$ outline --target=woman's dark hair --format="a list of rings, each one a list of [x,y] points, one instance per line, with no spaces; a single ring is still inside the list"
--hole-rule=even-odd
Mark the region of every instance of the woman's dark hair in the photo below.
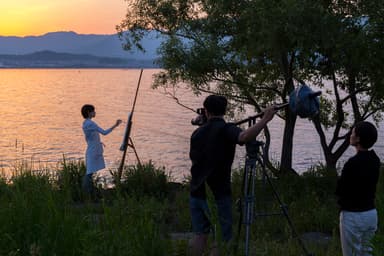
[[[81,113],[82,115],[85,119],[88,118],[89,118],[89,114],[94,111],[95,111],[95,107],[94,106],[89,104],[85,104],[81,109]]]
[[[206,110],[213,115],[218,116],[224,115],[226,112],[227,104],[227,100],[224,96],[214,95],[209,95],[204,101],[203,105]]]
[[[378,137],[378,133],[376,128],[372,123],[365,121],[364,121],[356,123],[354,129],[356,138],[357,137],[359,137],[359,143],[363,148],[368,149],[372,147],[375,143],[376,142]]]

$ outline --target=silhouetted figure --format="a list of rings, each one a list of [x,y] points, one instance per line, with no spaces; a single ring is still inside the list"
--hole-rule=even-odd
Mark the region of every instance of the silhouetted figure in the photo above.
[[[86,165],[86,173],[83,178],[82,187],[84,191],[90,195],[93,195],[94,191],[93,186],[93,174],[98,171],[105,168],[105,163],[103,153],[103,144],[100,139],[100,134],[105,135],[109,134],[115,128],[121,124],[122,120],[116,120],[116,123],[110,128],[106,130],[99,127],[92,119],[96,116],[95,107],[92,105],[86,104],[81,108],[81,113],[85,120],[84,121],[82,127],[87,145],[85,157]]]

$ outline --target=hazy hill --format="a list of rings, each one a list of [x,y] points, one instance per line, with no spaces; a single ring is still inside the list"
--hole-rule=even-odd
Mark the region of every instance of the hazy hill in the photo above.
[[[129,52],[122,50],[122,43],[116,34],[110,35],[91,35],[78,34],[74,32],[53,32],[40,36],[29,36],[25,37],[5,36],[0,36],[0,54],[5,55],[18,55],[31,54],[35,52],[48,51],[75,54],[86,54],[103,57],[115,57],[140,60],[152,60],[156,58],[156,50],[162,41],[155,36],[155,32],[143,40],[143,44],[146,50],[146,54],[138,51]]]
[[[153,60],[148,60],[144,59],[140,60],[114,57],[103,57],[86,54],[82,54],[60,53],[46,50],[44,51],[40,51],[29,54],[16,55],[10,54],[0,54],[0,68],[135,68],[139,67],[144,68],[151,68],[155,67]]]

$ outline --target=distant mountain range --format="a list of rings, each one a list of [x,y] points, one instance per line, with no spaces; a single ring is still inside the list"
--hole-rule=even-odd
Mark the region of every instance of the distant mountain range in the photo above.
[[[100,67],[156,67],[154,61],[157,57],[156,50],[161,43],[161,39],[157,38],[155,32],[151,33],[143,41],[143,45],[146,51],[145,53],[138,51],[124,51],[122,46],[123,42],[118,38],[117,34],[111,35],[88,35],[78,34],[74,32],[53,32],[40,36],[15,37],[13,36],[0,36],[0,67]]]
[[[81,54],[59,53],[46,50],[23,55],[4,55],[0,54],[0,68],[140,68],[152,68],[156,67],[153,61],[144,59],[143,60],[109,57],[103,57],[86,54]]]

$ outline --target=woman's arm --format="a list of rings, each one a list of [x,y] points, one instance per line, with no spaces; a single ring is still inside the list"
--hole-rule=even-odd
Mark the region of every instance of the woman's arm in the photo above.
[[[110,133],[114,129],[122,123],[122,120],[118,119],[114,125],[108,129],[105,130],[100,127],[96,124],[97,130],[97,131],[103,135],[106,135]]]

